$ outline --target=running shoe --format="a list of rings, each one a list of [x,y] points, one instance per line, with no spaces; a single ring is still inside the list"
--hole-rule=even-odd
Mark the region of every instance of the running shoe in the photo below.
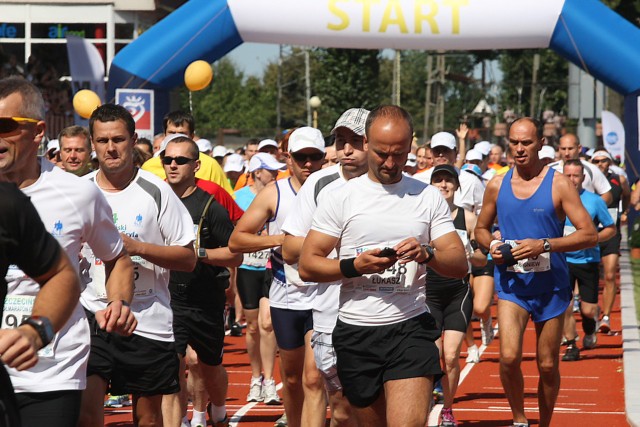
[[[480,322],[481,328],[482,344],[486,346],[490,345],[494,338],[494,332],[492,326],[492,319],[490,316],[488,322],[485,323],[481,318]]]
[[[562,358],[562,361],[578,361],[580,358],[580,351],[578,347],[574,344],[568,346],[565,353]]]
[[[212,426],[215,427],[229,427],[230,419],[226,413],[225,416],[223,420],[216,422],[212,422]]]
[[[240,337],[243,335],[242,330],[243,329],[241,324],[237,322],[235,322],[231,325],[230,330],[230,335],[236,337]]]
[[[280,398],[276,390],[276,384],[274,379],[269,380],[264,380],[262,384],[262,395],[265,405],[279,405],[282,403]]]
[[[261,402],[264,400],[263,393],[263,384],[262,386],[263,379],[262,374],[260,377],[251,379],[250,387],[250,391],[246,398],[247,402]]]
[[[452,410],[451,408],[443,408],[441,412],[441,422],[438,427],[457,427],[458,425],[453,415]]]
[[[286,413],[285,413],[275,422],[274,427],[287,427],[288,425],[287,416],[286,418]]]
[[[109,395],[109,398],[104,402],[104,407],[113,408],[120,408],[128,406],[131,406],[131,401],[128,395]]]
[[[529,423],[528,422],[524,423],[517,422],[519,423],[514,422],[512,426],[513,427],[529,427]]]
[[[478,347],[474,344],[473,346],[467,348],[467,351],[468,355],[466,359],[466,363],[478,363],[480,360],[479,355],[479,351]]]
[[[583,346],[586,349],[592,349],[596,347],[597,341],[597,336],[595,332],[592,334],[584,335]]]
[[[610,320],[609,316],[605,315],[605,317],[604,315],[599,323],[599,332],[606,334],[607,334],[611,331]]]

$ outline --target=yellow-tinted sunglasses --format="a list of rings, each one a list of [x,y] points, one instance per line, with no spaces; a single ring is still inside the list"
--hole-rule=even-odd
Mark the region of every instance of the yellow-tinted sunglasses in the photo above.
[[[20,117],[0,117],[0,133],[8,133],[14,131],[20,126],[21,122],[36,123],[40,121],[39,119]]]

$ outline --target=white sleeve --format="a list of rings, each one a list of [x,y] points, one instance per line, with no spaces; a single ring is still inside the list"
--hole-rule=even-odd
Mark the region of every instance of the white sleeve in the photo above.
[[[164,239],[167,246],[185,246],[194,241],[195,241],[195,235],[193,221],[188,211],[182,202],[169,187],[166,183],[165,186],[159,187],[162,191],[162,208],[158,220],[160,231]]]
[[[450,232],[455,232],[455,228],[451,216],[451,212],[445,200],[438,190],[431,186],[426,189],[432,191],[424,191],[426,198],[424,203],[428,203],[428,206],[432,206],[430,222],[430,239],[434,240]]]
[[[87,192],[86,209],[81,209],[85,216],[83,234],[83,239],[91,248],[96,257],[102,260],[107,261],[113,260],[123,249],[123,243],[119,232],[114,224],[112,210],[103,194],[91,183],[87,182]]]
[[[611,190],[611,186],[609,182],[603,173],[597,168],[591,168],[592,172],[592,183],[596,194],[601,195],[606,193]]]
[[[319,202],[318,206],[314,214],[311,229],[338,238],[342,235],[344,220],[344,197],[338,197],[341,195],[335,192],[329,194]]]
[[[472,182],[461,174],[468,174],[468,172],[460,171],[460,181],[461,185],[454,195],[456,205],[473,212],[475,207],[474,192],[475,188]],[[475,179],[477,178],[471,177]]]

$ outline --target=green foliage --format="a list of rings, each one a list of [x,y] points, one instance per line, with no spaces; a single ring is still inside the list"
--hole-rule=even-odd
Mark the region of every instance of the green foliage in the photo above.
[[[629,239],[629,246],[632,248],[640,248],[640,216],[635,219],[631,232]]]

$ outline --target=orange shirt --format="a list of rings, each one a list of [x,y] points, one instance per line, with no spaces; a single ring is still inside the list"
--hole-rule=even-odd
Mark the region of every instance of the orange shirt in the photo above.
[[[254,181],[250,173],[247,172],[241,175],[238,179],[234,188],[234,192],[248,185],[252,185]],[[279,180],[284,178],[288,178],[290,175],[289,169],[283,171],[279,171],[276,180]]]

